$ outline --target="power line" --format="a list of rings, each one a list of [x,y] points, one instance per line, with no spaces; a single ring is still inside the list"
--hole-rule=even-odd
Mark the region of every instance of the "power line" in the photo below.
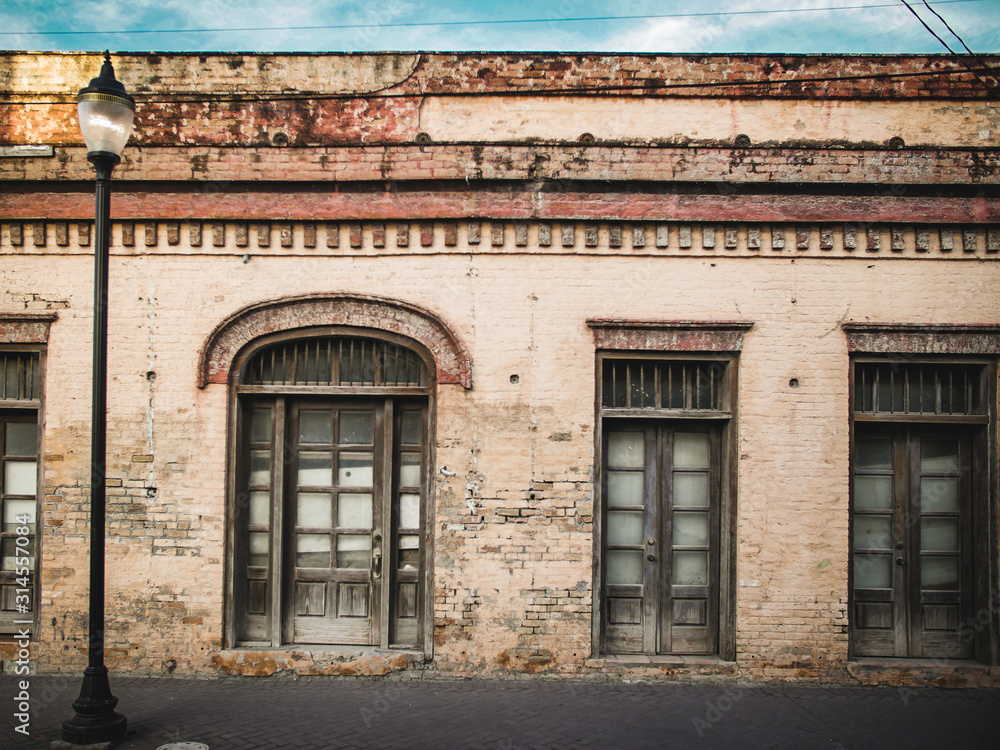
[[[284,101],[320,101],[344,99],[411,98],[427,96],[450,97],[478,97],[511,95],[530,96],[578,95],[685,89],[727,89],[754,87],[774,87],[792,84],[834,83],[852,81],[871,81],[938,76],[969,75],[967,70],[954,69],[950,70],[897,73],[879,73],[848,76],[822,76],[803,78],[665,83],[649,81],[643,83],[606,86],[518,89],[448,91],[418,90],[407,92],[336,93],[332,94],[313,92],[294,93],[284,92],[266,92],[250,94],[216,94],[203,96],[179,94],[168,99],[136,93],[135,98],[142,104],[254,103]],[[21,100],[7,103],[21,105],[76,104],[75,96],[67,95],[64,101]],[[4,103],[3,94],[0,94],[0,103]]]
[[[975,53],[965,42],[963,38],[956,32],[951,27],[948,23],[934,8],[930,6],[927,0],[923,0],[924,4],[944,25],[953,36],[958,39],[965,49],[984,69],[988,73],[996,80],[996,76],[993,71],[980,56]]]
[[[964,59],[963,57],[959,55],[929,26],[906,0],[900,0],[933,37],[939,41],[957,61],[964,65],[975,78],[991,93],[1000,100],[1000,92],[983,79]]]
[[[312,26],[279,26],[200,29],[196,28],[178,29],[153,29],[64,31],[0,32],[0,36],[67,36],[125,34],[132,35],[194,33],[224,33],[269,31],[350,30],[380,28],[400,28],[474,26],[515,24],[563,23],[632,20],[649,20],[687,18],[738,16],[783,13],[803,13],[839,10],[865,10],[883,8],[896,8],[895,3],[879,3],[881,4],[833,6],[816,8],[799,8],[645,15],[576,17],[566,18],[498,19],[465,21],[410,22],[324,25]],[[938,0],[942,4],[951,4],[975,2],[982,2],[986,0]]]

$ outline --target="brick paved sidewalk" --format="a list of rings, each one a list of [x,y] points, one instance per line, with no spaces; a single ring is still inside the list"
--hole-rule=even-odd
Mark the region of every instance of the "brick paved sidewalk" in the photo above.
[[[475,750],[517,750],[561,748],[660,748],[795,749],[996,748],[1000,743],[1000,690],[944,690],[928,689],[588,684],[514,681],[385,681],[334,679],[279,680],[227,678],[207,680],[113,677],[112,687],[129,722],[129,735],[119,750],[154,750],[166,743],[184,741],[204,742],[213,750],[322,748],[467,748]],[[14,732],[15,678],[0,677],[2,749],[48,748],[70,711],[81,680],[67,677],[31,677],[31,738]]]

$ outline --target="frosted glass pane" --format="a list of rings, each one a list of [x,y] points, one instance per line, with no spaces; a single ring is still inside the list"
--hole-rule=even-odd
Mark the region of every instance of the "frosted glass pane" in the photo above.
[[[265,532],[250,532],[249,537],[249,554],[248,565],[258,567],[267,567],[268,563],[268,534]]]
[[[372,445],[374,432],[374,416],[372,411],[343,411],[340,415],[340,445]]]
[[[299,453],[298,472],[298,486],[332,486],[333,478],[332,459],[330,454],[326,452],[309,452],[303,451]]]
[[[18,566],[18,560],[20,559],[22,563],[26,562],[26,567],[30,570],[35,570],[35,545],[34,538],[29,539],[29,543],[26,547],[17,545],[15,538],[7,538],[2,541],[2,547],[0,569],[7,571],[15,571]]]
[[[610,471],[608,475],[608,506],[642,506],[644,502],[644,472]]]
[[[371,567],[371,537],[367,535],[348,535],[340,534],[337,539],[337,568],[367,569]]]
[[[948,590],[952,591],[959,590],[959,561],[957,557],[935,557],[921,556],[921,590]]]
[[[37,484],[37,461],[19,461],[7,460],[4,465],[5,473],[4,492],[8,495],[35,495]]]
[[[675,507],[694,507],[703,508],[709,506],[709,474],[705,472],[674,472],[674,492],[673,503]]]
[[[854,545],[856,549],[871,549],[888,550],[892,548],[892,535],[891,516],[854,516]]]
[[[373,487],[373,461],[371,453],[340,453],[339,484],[345,487]]]
[[[302,410],[299,414],[299,443],[332,444],[332,414],[330,410]]]
[[[635,550],[609,550],[606,555],[606,580],[608,584],[643,584],[643,552]]]
[[[266,485],[270,483],[270,450],[254,450],[250,452],[250,475],[249,480],[250,484],[262,485]]]
[[[368,493],[340,493],[338,500],[338,526],[342,528],[350,528],[371,529],[373,520],[373,508],[372,495]]]
[[[296,534],[296,567],[328,568],[330,561],[331,539],[327,534]]]
[[[37,457],[37,427],[35,422],[29,423],[7,423],[6,428],[6,441],[4,447],[5,454],[9,456],[28,457]]]
[[[317,528],[332,528],[332,495],[328,493],[320,493],[300,492],[297,496],[297,508],[296,525],[300,527]]]
[[[419,535],[399,535],[399,569],[404,570],[416,570],[419,565]]]
[[[419,453],[402,453],[400,461],[400,485],[404,487],[419,487],[421,483],[421,462]]]
[[[675,512],[673,514],[673,538],[672,543],[674,547],[689,546],[707,546],[709,542],[708,512]]]
[[[645,437],[643,432],[613,432],[608,435],[608,466],[640,468],[644,466],[645,455],[644,451]]]
[[[959,468],[959,458],[958,441],[951,439],[932,439],[926,438],[921,440],[921,473],[932,473],[957,472]]]
[[[854,476],[855,508],[862,510],[890,510],[892,506],[893,476]]]
[[[267,491],[250,491],[249,522],[252,525],[257,525],[268,526],[270,517],[270,493]]]
[[[922,477],[920,484],[920,503],[922,511],[959,511],[958,477]]]
[[[883,589],[890,588],[892,559],[890,555],[876,555],[854,554],[854,589]]]
[[[641,545],[643,540],[643,512],[611,511],[607,515],[608,528],[607,533],[607,543],[611,545]]]
[[[251,425],[251,441],[259,443],[264,442],[269,442],[271,434],[271,410],[268,408],[256,408],[252,410]]]
[[[35,523],[36,503],[35,499],[8,499],[3,504],[3,516],[4,530],[12,532],[14,526],[22,525],[26,523],[30,525]],[[28,521],[18,520],[18,517],[28,516]]]
[[[856,440],[855,457],[855,468],[859,470],[892,470],[892,440],[888,437],[863,437]]]
[[[708,585],[708,552],[674,551],[673,556],[672,584],[677,585]]]
[[[959,522],[957,518],[940,518],[926,517],[921,519],[921,540],[920,544],[921,550],[928,551],[959,552]]]
[[[399,527],[406,529],[415,529],[419,528],[420,522],[420,495],[416,494],[400,494],[400,502]]]
[[[419,445],[421,441],[422,423],[420,411],[404,411],[401,418],[401,443],[408,445]]]
[[[675,468],[709,468],[710,464],[709,437],[707,433],[676,433],[674,437],[673,463]]]

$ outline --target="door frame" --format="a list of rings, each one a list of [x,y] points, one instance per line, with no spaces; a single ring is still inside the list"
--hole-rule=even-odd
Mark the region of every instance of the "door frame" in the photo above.
[[[595,421],[593,542],[591,642],[592,654],[599,658],[603,653],[603,616],[605,605],[603,593],[604,499],[604,442],[605,420],[620,419],[688,422],[713,421],[719,425],[718,550],[718,598],[717,602],[718,658],[727,661],[736,661],[736,590],[738,423],[738,351],[706,351],[692,352],[617,350],[597,350],[595,360]],[[652,363],[704,363],[717,364],[724,368],[723,389],[718,410],[691,411],[660,409],[610,409],[602,405],[604,362],[613,360],[640,360]]]
[[[380,330],[347,326],[318,326],[284,331],[252,340],[233,357],[229,376],[226,491],[227,502],[224,575],[223,648],[311,649],[338,648],[337,644],[293,644],[285,642],[281,608],[271,608],[279,627],[268,641],[245,641],[238,638],[239,597],[235,584],[238,574],[239,547],[235,538],[239,486],[238,469],[244,424],[244,397],[251,395],[280,395],[290,398],[310,397],[373,400],[418,397],[425,403],[425,438],[421,513],[424,520],[421,553],[421,584],[423,589],[417,604],[420,631],[416,650],[422,651],[426,661],[433,657],[433,628],[434,492],[437,372],[433,355],[423,344],[411,338]],[[374,339],[405,347],[420,356],[426,370],[426,387],[385,386],[247,386],[241,384],[240,375],[254,354],[265,347],[298,339],[310,339],[336,336]],[[279,582],[270,592],[272,603],[283,594],[285,576],[278,570]],[[384,451],[391,451],[394,446],[384,446]],[[275,413],[274,419],[287,417]],[[273,480],[284,482],[282,477]],[[415,647],[400,647],[405,650]]]
[[[919,335],[890,324],[845,324],[851,353],[848,374],[849,428],[847,578],[848,659],[912,658],[859,656],[856,652],[854,607],[855,603],[853,562],[854,456],[858,425],[863,424],[866,430],[881,424],[891,433],[909,426],[915,429],[953,425],[967,427],[972,457],[969,521],[972,525],[971,556],[969,563],[973,570],[970,593],[972,614],[969,622],[962,624],[963,636],[971,638],[974,644],[972,659],[988,665],[1000,664],[1000,630],[995,625],[1000,606],[1000,533],[998,527],[1000,480],[996,466],[998,438],[998,359],[968,350],[970,339],[980,351],[990,351],[992,331],[968,332],[961,326],[941,326],[935,354],[931,355],[920,349],[929,330]],[[981,417],[937,417],[933,415],[884,415],[863,413],[857,409],[856,366],[860,364],[895,364],[923,365],[978,365],[983,367],[985,414]],[[883,337],[876,347],[867,340],[873,331]],[[896,344],[899,350],[884,351],[887,341]],[[940,657],[932,657],[935,661],[948,662]],[[953,338],[954,333],[962,334],[962,338]]]

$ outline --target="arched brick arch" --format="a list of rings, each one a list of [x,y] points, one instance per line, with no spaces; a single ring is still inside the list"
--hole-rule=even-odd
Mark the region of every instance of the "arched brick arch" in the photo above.
[[[426,347],[434,357],[438,384],[458,384],[471,389],[471,361],[457,336],[440,318],[415,305],[373,296],[331,294],[287,297],[253,305],[239,311],[225,320],[211,333],[202,349],[199,360],[198,387],[227,383],[234,358],[243,347],[260,336],[311,327],[338,325],[379,330],[409,337]]]

